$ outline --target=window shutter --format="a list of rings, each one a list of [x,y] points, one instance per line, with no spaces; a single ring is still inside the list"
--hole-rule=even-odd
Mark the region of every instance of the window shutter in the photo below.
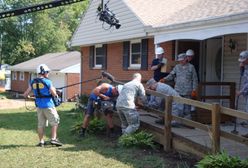
[[[130,47],[130,42],[128,41],[124,42],[123,43],[123,68],[124,70],[128,70],[129,65],[129,61]]]
[[[102,69],[105,69],[106,71],[107,67],[107,44],[104,44],[103,47],[103,62]]]
[[[94,66],[94,53],[95,47],[94,46],[90,46],[89,59],[89,67],[91,70]]]
[[[148,39],[143,39],[141,43],[141,70],[147,70],[148,68]]]

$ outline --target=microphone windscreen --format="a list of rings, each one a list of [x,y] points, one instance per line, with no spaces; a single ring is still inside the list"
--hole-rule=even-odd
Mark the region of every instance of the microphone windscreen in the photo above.
[[[103,71],[102,72],[102,76],[107,78],[108,79],[112,82],[115,80],[114,77],[114,76],[107,72]]]

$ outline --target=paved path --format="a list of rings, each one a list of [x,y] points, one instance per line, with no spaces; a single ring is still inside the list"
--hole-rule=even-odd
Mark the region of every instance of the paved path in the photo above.
[[[23,99],[0,99],[0,110],[7,109],[13,109],[25,107],[25,100]],[[26,102],[29,106],[33,104],[33,102],[28,102],[30,101]]]

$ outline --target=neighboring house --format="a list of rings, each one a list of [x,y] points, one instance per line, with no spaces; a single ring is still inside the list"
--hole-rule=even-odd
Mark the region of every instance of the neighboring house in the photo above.
[[[60,88],[69,85],[80,82],[80,52],[76,51],[71,52],[51,53],[43,55],[39,57],[18,64],[11,67],[12,74],[11,79],[11,90],[15,92],[22,93],[27,89],[31,79],[37,78],[36,68],[41,64],[46,64],[51,70],[49,77],[53,82],[53,84],[56,88]],[[74,85],[76,86],[69,87],[62,89],[63,93],[63,99],[66,100],[74,98],[75,94],[80,94],[80,85]]]
[[[0,65],[0,91],[4,91],[12,89],[11,88],[11,79],[10,74],[11,76],[11,71],[8,69],[10,69],[10,65],[6,64],[2,64],[4,65]]]
[[[184,52],[189,48],[195,50],[195,57],[192,63],[196,66],[200,82],[236,82],[236,87],[239,87],[239,66],[238,59],[240,51],[248,49],[248,0],[221,0],[217,1],[211,0],[126,0],[110,1],[108,5],[109,9],[114,12],[120,21],[121,25],[120,29],[111,28],[110,30],[106,30],[107,24],[103,25],[96,17],[96,10],[100,2],[99,0],[92,0],[87,10],[82,18],[80,25],[75,32],[71,41],[71,46],[80,46],[82,55],[81,76],[82,80],[88,80],[98,76],[101,70],[106,70],[115,76],[117,80],[127,81],[131,79],[131,75],[135,72],[139,72],[143,75],[144,80],[148,80],[152,75],[150,68],[151,63],[154,56],[154,48],[161,45],[166,51],[166,53],[173,61],[178,53]],[[82,93],[88,93],[94,87],[94,83],[86,83],[82,85]],[[210,88],[205,92],[222,94],[226,91],[218,88]],[[240,101],[240,109],[243,109],[243,101]]]

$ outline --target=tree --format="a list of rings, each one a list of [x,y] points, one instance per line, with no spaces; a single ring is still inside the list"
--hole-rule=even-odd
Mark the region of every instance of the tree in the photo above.
[[[86,1],[69,5],[28,14],[4,19],[0,20],[0,33],[5,34],[2,39],[2,54],[4,62],[10,64],[16,64],[47,53],[59,52],[68,50],[67,42],[69,41],[72,35],[79,23],[81,16],[85,10],[88,4],[88,0]],[[12,0],[5,0],[5,4],[12,9],[28,6],[40,3],[50,2],[50,0],[18,0],[20,1]]]

